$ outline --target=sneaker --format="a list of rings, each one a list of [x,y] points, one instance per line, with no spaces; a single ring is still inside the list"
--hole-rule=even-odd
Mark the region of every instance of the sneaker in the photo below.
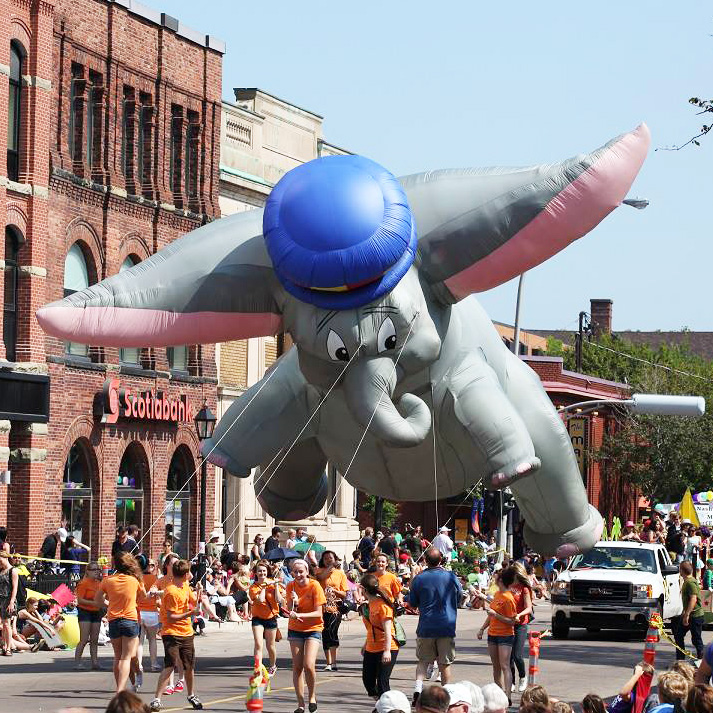
[[[172,695],[175,691],[175,688],[172,686],[168,685],[165,690],[164,693],[164,695],[168,696]]]
[[[136,673],[135,678],[135,682],[134,687],[136,692],[138,692],[142,686],[143,684],[143,670],[140,670]]]
[[[178,681],[174,687],[174,691],[176,692],[180,692],[184,690],[184,683],[183,679],[182,679]]]
[[[511,692],[515,692],[516,690],[516,686],[514,682],[514,680],[511,685]]]
[[[323,670],[326,672],[330,672],[332,671],[332,667],[330,664],[326,664],[328,665],[325,665]]]
[[[523,692],[526,690],[528,681],[528,677],[526,676],[519,680],[518,690],[519,692]]]
[[[277,670],[277,666],[275,665],[268,667],[268,675],[272,677],[273,676],[274,676]]]
[[[338,670],[337,664],[332,664],[332,670],[333,672],[337,672]]]
[[[163,666],[158,663],[156,663],[151,665],[151,671],[154,672],[159,672],[163,670]]]
[[[162,706],[161,702],[159,698],[155,698],[151,701],[150,706],[150,710],[153,711],[160,711],[162,707]]]
[[[192,695],[187,697],[188,702],[190,703],[193,709],[203,709],[203,705],[196,695]]]

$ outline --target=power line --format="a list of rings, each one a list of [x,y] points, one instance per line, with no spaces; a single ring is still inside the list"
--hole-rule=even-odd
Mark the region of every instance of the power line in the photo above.
[[[713,383],[713,379],[689,372],[677,369],[661,364],[649,361],[645,359],[628,354],[602,345],[595,342],[583,341],[583,343],[630,359],[637,362],[646,364],[653,367],[662,369],[671,373],[687,376],[704,381],[709,383]]]

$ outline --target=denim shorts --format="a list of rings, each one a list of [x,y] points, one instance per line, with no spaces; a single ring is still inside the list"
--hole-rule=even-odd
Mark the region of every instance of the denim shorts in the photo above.
[[[319,631],[304,632],[293,630],[288,630],[288,640],[291,640],[295,642],[303,642],[309,639],[315,639],[321,641],[322,637],[322,633]]]
[[[254,616],[252,618],[252,626],[261,626],[268,630],[275,629],[278,627],[277,621],[277,617],[266,619]]]
[[[506,646],[512,646],[514,642],[514,635],[488,635],[488,643],[490,644]]]
[[[78,621],[81,622],[96,623],[100,623],[102,619],[102,611],[92,611],[84,609],[78,608],[77,613]]]
[[[113,620],[109,621],[108,632],[109,638],[112,639],[123,637],[131,638],[138,637],[140,633],[140,626],[138,622],[134,620],[123,618],[118,618]]]

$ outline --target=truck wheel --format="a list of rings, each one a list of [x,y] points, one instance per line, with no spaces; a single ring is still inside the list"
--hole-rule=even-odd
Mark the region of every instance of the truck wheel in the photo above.
[[[567,639],[569,632],[569,625],[567,624],[558,623],[553,620],[552,623],[552,634],[555,639]]]

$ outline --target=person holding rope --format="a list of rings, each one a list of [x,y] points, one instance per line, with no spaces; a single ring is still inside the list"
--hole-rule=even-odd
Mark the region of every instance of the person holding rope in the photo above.
[[[399,647],[393,635],[393,624],[395,616],[395,603],[379,586],[377,577],[373,574],[366,574],[360,582],[368,601],[360,608],[367,635],[366,641],[361,650],[363,659],[362,668],[362,680],[368,695],[377,701],[384,692],[390,690],[390,677],[397,660]]]
[[[322,634],[322,643],[326,661],[324,670],[328,672],[337,671],[337,650],[339,646],[339,629],[342,617],[339,608],[339,604],[344,601],[349,589],[347,579],[343,570],[339,567],[340,561],[335,552],[326,549],[322,553],[315,572],[315,578],[323,588],[326,600],[323,610],[324,628]]]
[[[271,677],[277,672],[276,657],[276,644],[278,629],[278,624],[277,620],[280,607],[284,601],[278,581],[268,579],[271,572],[270,564],[264,560],[260,560],[256,567],[256,582],[249,587],[248,596],[252,612],[252,631],[254,639],[254,653],[255,659],[262,663],[262,644],[264,636],[269,658],[269,665],[268,672]]]
[[[97,562],[93,561],[88,564],[83,577],[76,586],[75,593],[77,606],[80,635],[80,639],[75,651],[75,670],[81,670],[85,668],[81,661],[85,646],[89,642],[91,666],[91,670],[101,670],[98,659],[98,640],[101,626],[102,614],[101,608],[94,603],[95,597],[101,583],[102,571]]]
[[[117,693],[124,689],[130,677],[134,683],[140,667],[137,656],[140,630],[137,602],[138,598],[146,596],[141,569],[135,558],[127,552],[119,551],[114,555],[114,566],[116,573],[102,580],[94,599],[94,606],[103,608],[105,596],[108,603],[107,618],[109,622],[108,634],[111,641],[114,653],[113,668]]]
[[[524,659],[524,649],[528,633],[528,626],[533,610],[533,592],[530,579],[525,568],[519,561],[512,565],[515,576],[515,580],[510,590],[515,599],[517,620],[514,626],[514,637],[510,660],[511,682],[511,690],[514,690],[515,668],[517,668],[519,679],[518,691],[523,692],[527,688],[528,677]]]
[[[293,682],[298,705],[294,713],[305,713],[304,685],[306,681],[308,691],[308,710],[313,713],[317,710],[315,683],[316,683],[316,659],[323,628],[323,606],[326,602],[324,591],[317,581],[310,579],[307,561],[303,559],[295,559],[292,564],[293,581],[288,584],[286,590],[286,598],[290,608],[288,634],[293,664]]]
[[[671,623],[677,647],[676,654],[676,659],[685,659],[685,635],[690,630],[692,642],[696,650],[696,659],[703,659],[704,647],[702,639],[702,632],[704,621],[704,613],[700,602],[701,598],[699,585],[693,574],[693,565],[689,561],[684,561],[679,564],[679,569],[682,580],[681,591],[683,606],[683,614],[672,618]]]

